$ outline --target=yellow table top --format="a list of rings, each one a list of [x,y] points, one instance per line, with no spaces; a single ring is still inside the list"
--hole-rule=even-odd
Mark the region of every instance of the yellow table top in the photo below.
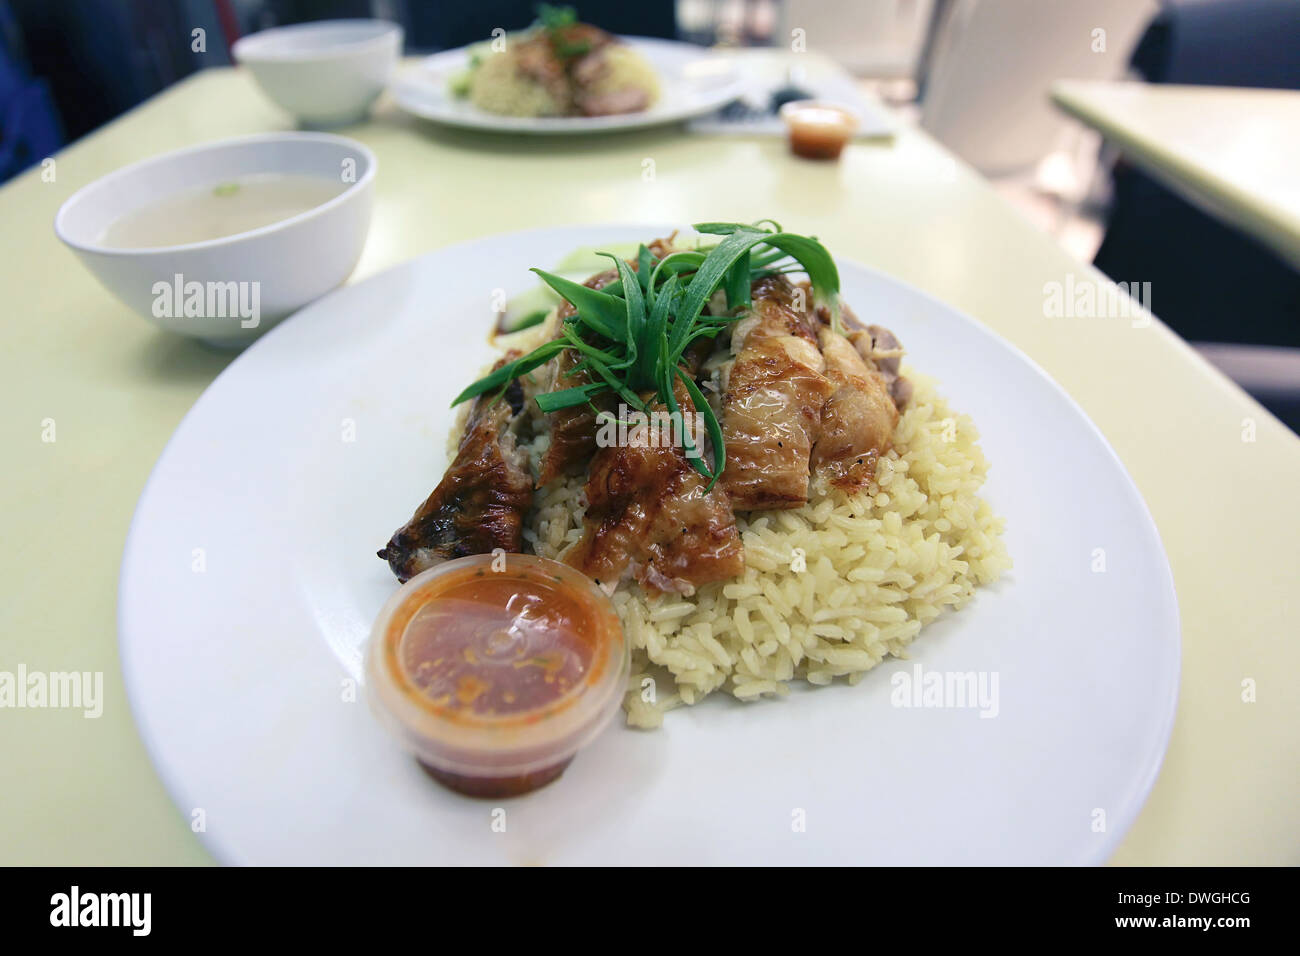
[[[1053,87],[1052,98],[1059,108],[1101,132],[1139,166],[1196,205],[1260,239],[1300,269],[1300,91],[1094,81],[1061,81]]]
[[[1117,450],[1148,502],[1170,557],[1181,605],[1184,645],[1181,699],[1172,743],[1156,788],[1115,863],[1300,863],[1300,698],[1291,683],[1300,666],[1297,624],[1300,441],[1157,322],[1137,329],[1130,320],[1045,318],[1044,284],[1097,277],[1018,216],[978,177],[918,131],[903,129],[892,143],[853,143],[837,165],[792,159],[781,140],[691,136],[678,127],[569,139],[500,138],[433,127],[382,104],[371,122],[342,131],[368,144],[379,157],[377,199],[369,242],[353,281],[453,241],[527,227],[584,222],[778,219],[798,231],[816,233],[837,253],[893,274],[974,315],[1031,355],[1079,401]],[[56,156],[54,182],[43,181],[39,166],[0,190],[0,286],[8,293],[0,344],[0,447],[4,447],[0,627],[0,670],[104,671],[105,704],[98,720],[70,710],[0,710],[0,748],[5,812],[0,815],[0,863],[96,864],[199,863],[209,858],[163,790],[136,734],[119,674],[115,619],[118,566],[133,507],[153,464],[179,420],[231,357],[156,330],[109,297],[52,234],[54,212],[75,189],[124,164],[191,143],[290,127],[243,73],[224,69],[196,75]],[[1257,681],[1257,703],[1242,703],[1242,680]],[[47,418],[56,422],[56,441],[41,440]],[[654,160],[656,178],[643,178],[644,160]]]

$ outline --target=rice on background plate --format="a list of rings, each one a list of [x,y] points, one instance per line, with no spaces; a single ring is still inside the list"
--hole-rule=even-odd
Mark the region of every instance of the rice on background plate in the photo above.
[[[693,704],[719,689],[746,701],[787,693],[793,679],[821,686],[843,677],[852,685],[889,655],[904,656],[906,646],[947,607],[956,609],[1012,565],[1001,539],[1003,522],[979,496],[989,465],[977,443],[978,433],[970,417],[953,413],[929,379],[906,369],[915,390],[896,427],[893,449],[878,462],[875,483],[856,497],[814,484],[807,504],[793,510],[737,513],[737,525],[745,550],[746,571],[740,578],[703,586],[692,596],[647,597],[635,581],[624,580],[612,596],[634,653],[625,706],[628,724],[646,729],[661,726],[664,712],[683,704]],[[558,480],[538,491],[523,534],[539,556],[561,559],[582,533],[584,475]]]

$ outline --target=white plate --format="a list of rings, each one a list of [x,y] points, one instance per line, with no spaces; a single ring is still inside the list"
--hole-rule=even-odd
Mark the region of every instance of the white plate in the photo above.
[[[844,294],[859,316],[894,328],[918,369],[938,377],[953,406],[974,416],[993,467],[986,494],[1008,523],[1006,542],[1017,566],[1004,580],[926,629],[912,646],[912,662],[887,661],[857,685],[798,690],[785,700],[743,705],[721,697],[669,714],[660,733],[611,727],[554,786],[505,802],[505,833],[494,803],[461,798],[434,785],[371,719],[362,689],[351,699],[370,622],[396,584],[374,553],[436,484],[444,470],[449,400],[492,356],[484,338],[495,288],[515,295],[533,284],[527,266],[550,266],[575,246],[664,236],[671,227],[560,227],[505,235],[447,248],[325,297],[276,328],[232,364],[199,399],[165,449],[142,496],[125,549],[119,605],[122,666],[134,713],[153,760],[180,809],[207,827],[200,836],[220,860],[236,863],[1095,863],[1107,858],[1133,820],[1158,771],[1175,710],[1179,664],[1177,607],[1168,565],[1144,503],[1112,451],[1078,407],[1026,357],[969,318],[883,274],[841,261]],[[892,708],[890,675],[918,664],[927,669],[997,673],[1000,714],[987,720],[971,709]],[[1105,551],[1105,573],[1091,570],[1099,547]]]
[[[659,75],[661,87],[659,100],[643,112],[597,117],[554,117],[544,118],[510,117],[489,113],[450,93],[448,82],[468,65],[468,52],[463,48],[435,54],[399,76],[393,87],[393,96],[398,105],[417,116],[449,125],[493,131],[521,133],[586,133],[651,126],[688,119],[717,109],[739,96],[745,83],[731,61],[702,47],[680,42],[649,38],[623,37],[623,41],[646,57]]]

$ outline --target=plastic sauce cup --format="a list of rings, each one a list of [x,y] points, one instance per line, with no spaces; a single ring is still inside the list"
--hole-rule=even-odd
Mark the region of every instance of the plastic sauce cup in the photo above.
[[[372,709],[435,780],[458,792],[481,797],[516,796],[558,779],[575,755],[608,724],[622,701],[629,669],[630,652],[613,605],[596,583],[570,566],[529,554],[475,555],[443,563],[410,579],[386,602],[373,627],[367,655],[368,691]]]
[[[837,105],[811,100],[797,100],[784,104],[779,111],[779,115],[786,124],[791,151],[798,156],[813,159],[837,159],[845,146],[857,130],[859,120],[853,113]]]

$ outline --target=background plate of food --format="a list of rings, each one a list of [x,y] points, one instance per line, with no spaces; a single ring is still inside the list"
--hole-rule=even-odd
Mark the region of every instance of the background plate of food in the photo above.
[[[497,131],[531,133],[580,133],[647,126],[689,119],[714,111],[743,93],[744,81],[729,59],[692,44],[658,39],[613,36],[595,27],[565,20],[563,13],[550,13],[554,19],[465,48],[437,53],[404,72],[393,85],[394,100],[404,109],[420,117],[451,125]]]
[[[171,795],[218,858],[231,863],[934,863],[1075,864],[1105,861],[1133,821],[1158,772],[1175,713],[1179,666],[1178,610],[1167,561],[1145,504],[1105,440],[1066,394],[1014,347],[945,304],[776,225],[709,224],[703,237],[662,225],[554,228],[500,235],[440,250],[328,296],[278,326],[234,362],[197,401],[160,458],[137,508],[124,556],[118,617],[124,674],[139,729]],[[521,796],[474,800],[437,785],[374,717],[365,656],[372,625],[392,617],[396,576],[418,582],[457,554],[501,551],[555,558],[601,582],[632,651],[623,711],[552,783]],[[707,412],[702,457],[688,460],[679,446],[570,442],[576,417],[617,398],[652,407],[669,397]],[[573,333],[592,362],[575,373],[556,337]],[[533,269],[580,305],[574,315]]]

